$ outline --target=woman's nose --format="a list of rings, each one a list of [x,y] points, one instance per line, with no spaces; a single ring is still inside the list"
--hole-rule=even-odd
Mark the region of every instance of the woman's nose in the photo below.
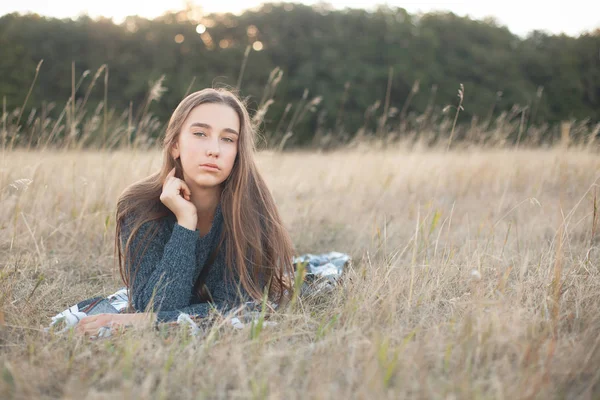
[[[211,144],[211,145],[207,150],[207,154],[218,156],[220,152],[220,149],[218,143],[216,144]]]

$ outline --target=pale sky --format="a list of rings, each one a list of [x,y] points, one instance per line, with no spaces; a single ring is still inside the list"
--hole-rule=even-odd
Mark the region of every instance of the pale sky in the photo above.
[[[451,11],[459,15],[467,15],[475,19],[481,19],[487,16],[494,16],[499,23],[505,25],[515,34],[524,35],[535,29],[542,30],[555,34],[564,33],[575,36],[583,32],[600,28],[600,2],[591,0],[523,0],[517,1],[513,0],[413,1],[391,0],[328,0],[336,8],[356,8],[373,9],[375,4],[386,4],[404,8],[411,14],[436,10]],[[33,12],[43,15],[61,18],[75,17],[84,13],[92,17],[103,16],[112,18],[116,22],[121,22],[126,16],[136,14],[150,19],[160,15],[166,11],[182,9],[187,1],[183,0],[63,0],[29,0],[5,1],[0,3],[0,16],[12,12]],[[239,13],[245,9],[259,6],[264,0],[197,0],[191,2],[202,7],[205,13],[222,12]],[[314,4],[320,0],[296,0],[297,3]]]

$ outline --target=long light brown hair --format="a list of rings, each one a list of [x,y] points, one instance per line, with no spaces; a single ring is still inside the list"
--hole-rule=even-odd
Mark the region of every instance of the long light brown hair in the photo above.
[[[132,239],[144,223],[157,220],[173,214],[159,199],[167,173],[176,167],[176,177],[183,179],[181,160],[174,160],[170,151],[177,141],[185,120],[193,109],[201,104],[216,103],[230,106],[238,115],[240,122],[240,130],[237,155],[229,177],[222,183],[221,208],[224,223],[223,230],[226,252],[226,262],[229,276],[238,276],[244,289],[257,301],[262,297],[264,288],[260,286],[260,280],[268,284],[269,298],[279,303],[290,289],[290,278],[293,274],[292,260],[294,253],[294,248],[288,232],[284,226],[271,193],[259,172],[254,159],[256,130],[249,116],[245,101],[226,89],[213,89],[209,88],[190,94],[181,101],[170,118],[163,142],[163,162],[159,171],[125,189],[117,201],[115,250],[119,265],[119,272],[126,286],[130,290],[142,255],[158,228],[154,226],[142,240],[143,248],[136,248],[134,256],[130,248]],[[127,224],[132,227],[128,238],[121,238],[124,219],[128,218]],[[125,252],[120,244],[125,239]]]

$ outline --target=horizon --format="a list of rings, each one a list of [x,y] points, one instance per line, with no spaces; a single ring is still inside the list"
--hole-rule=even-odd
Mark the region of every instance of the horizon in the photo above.
[[[525,36],[535,30],[555,35],[564,34],[575,37],[587,32],[592,32],[600,28],[600,5],[589,6],[580,0],[571,0],[569,9],[548,7],[548,3],[544,2],[543,12],[538,12],[535,18],[531,18],[531,14],[542,9],[536,2],[520,3],[505,3],[501,6],[493,4],[482,4],[472,0],[457,2],[453,1],[421,2],[402,2],[398,0],[373,3],[367,0],[333,0],[326,2],[311,0],[301,0],[293,3],[310,6],[321,5],[339,11],[349,8],[372,11],[379,6],[398,7],[403,8],[412,15],[434,12],[452,12],[457,15],[481,21],[492,17],[499,26],[506,26],[514,35]],[[63,19],[68,18],[74,19],[86,15],[93,19],[108,18],[120,25],[126,17],[136,15],[143,18],[154,19],[167,13],[179,11],[186,8],[186,3],[198,8],[202,15],[225,13],[240,15],[245,11],[254,10],[266,3],[278,3],[255,0],[226,0],[200,5],[194,1],[178,1],[179,6],[171,7],[165,6],[163,2],[133,0],[125,3],[114,0],[107,0],[101,3],[69,0],[51,4],[38,0],[23,0],[17,4],[0,4],[0,16],[15,12],[22,14],[34,13],[46,17]]]

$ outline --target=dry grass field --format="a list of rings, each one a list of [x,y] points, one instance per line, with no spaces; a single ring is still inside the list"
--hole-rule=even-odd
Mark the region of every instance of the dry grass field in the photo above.
[[[299,254],[335,251],[349,253],[354,260],[342,283],[331,296],[302,300],[286,312],[270,318],[279,323],[252,334],[250,325],[237,331],[225,322],[213,324],[199,337],[190,337],[185,330],[131,330],[110,338],[93,340],[71,335],[53,335],[42,331],[52,316],[84,298],[111,294],[121,286],[113,255],[115,199],[126,186],[155,170],[160,160],[159,152],[7,151],[0,158],[0,398],[132,399],[346,399],[537,399],[600,399],[600,256],[597,189],[600,172],[600,156],[581,150],[471,150],[455,151],[389,149],[360,148],[330,153],[291,152],[258,154],[259,167],[269,183]]]

